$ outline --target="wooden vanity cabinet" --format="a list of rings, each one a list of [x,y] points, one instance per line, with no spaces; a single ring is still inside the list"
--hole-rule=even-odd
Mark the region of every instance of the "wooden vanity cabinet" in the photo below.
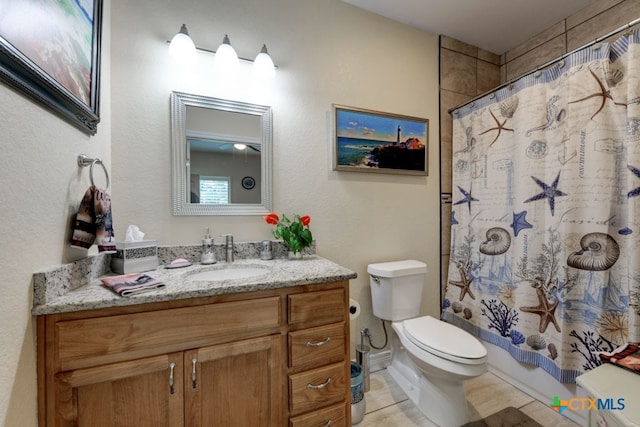
[[[39,426],[137,426],[191,427],[196,426],[312,426],[316,420],[332,420],[333,425],[350,425],[350,381],[348,310],[348,281],[157,303],[38,316],[38,382]]]
[[[348,291],[344,289],[330,289],[288,295],[288,321],[290,330],[288,334],[289,368],[288,382],[290,421],[290,427],[325,426],[350,426],[350,374],[348,304]]]

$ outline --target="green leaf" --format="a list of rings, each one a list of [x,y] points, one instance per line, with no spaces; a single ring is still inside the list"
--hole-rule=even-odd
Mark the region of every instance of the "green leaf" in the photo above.
[[[299,241],[296,239],[292,239],[289,246],[292,252],[298,252],[301,250]]]
[[[312,242],[313,239],[311,231],[307,228],[301,231],[300,237],[304,246],[305,247],[310,246]]]
[[[291,234],[289,229],[287,228],[283,228],[281,234],[282,234],[282,238],[288,245],[291,239]]]

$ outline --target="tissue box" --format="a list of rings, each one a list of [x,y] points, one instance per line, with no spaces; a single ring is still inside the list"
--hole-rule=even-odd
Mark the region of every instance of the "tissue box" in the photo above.
[[[126,274],[138,272],[143,272],[153,270],[159,266],[157,240],[141,240],[143,241],[121,242],[116,242],[116,253],[111,256],[111,270],[116,273],[121,274]]]

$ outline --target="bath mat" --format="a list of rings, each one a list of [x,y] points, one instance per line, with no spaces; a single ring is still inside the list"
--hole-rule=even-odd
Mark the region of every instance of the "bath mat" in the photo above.
[[[532,419],[527,415],[516,408],[512,407],[508,407],[481,420],[466,423],[463,427],[544,427]]]

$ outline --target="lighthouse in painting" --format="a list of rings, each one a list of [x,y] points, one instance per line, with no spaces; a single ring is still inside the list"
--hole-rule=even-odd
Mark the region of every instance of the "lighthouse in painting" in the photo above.
[[[423,171],[425,170],[425,146],[418,137],[414,136],[407,137],[406,141],[402,141],[402,129],[401,125],[397,125],[396,140],[386,145],[379,145],[371,150],[367,165],[376,165],[369,167],[374,167],[392,169],[401,169]]]

